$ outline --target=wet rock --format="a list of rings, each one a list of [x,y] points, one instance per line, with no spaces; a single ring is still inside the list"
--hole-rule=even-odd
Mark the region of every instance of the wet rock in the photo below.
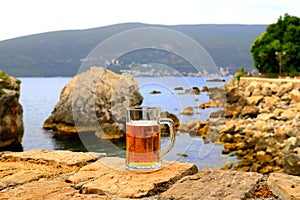
[[[183,153],[177,153],[176,156],[187,158],[189,156],[187,154]]]
[[[44,123],[43,128],[54,130],[64,133],[73,133],[89,131],[96,132],[97,137],[110,139],[113,138],[120,138],[124,136],[125,122],[125,107],[137,106],[141,104],[143,99],[139,91],[137,82],[129,75],[122,76],[104,68],[96,67],[92,67],[91,69],[76,76],[65,86],[61,93],[59,102],[56,105],[49,118]]]
[[[173,89],[175,90],[183,90],[183,87],[182,86],[178,86]]]
[[[191,94],[198,95],[202,94],[201,93],[201,90],[197,87],[192,87]]]
[[[189,128],[187,124],[180,124],[179,128],[178,126],[178,131],[185,132],[189,132],[190,129]]]
[[[218,110],[216,111],[215,111],[210,114],[210,118],[224,118],[225,116],[225,110]]]
[[[155,90],[153,90],[149,93],[152,94],[161,94],[161,91]]]
[[[175,132],[176,131],[178,131],[180,126],[180,122],[178,118],[175,114],[168,112],[162,112],[161,115],[162,118],[171,118],[169,119],[173,120],[173,124]],[[161,135],[164,136],[169,136],[170,134],[169,127],[166,125],[162,125],[161,128]]]
[[[211,101],[206,103],[200,104],[199,108],[203,109],[208,108],[213,108],[217,106],[212,102]]]
[[[196,120],[197,121],[192,121],[187,123],[187,125],[190,131],[195,132],[201,127],[202,127],[202,123],[200,121]]]
[[[184,109],[181,113],[183,115],[194,115],[194,111],[193,107],[188,107]]]
[[[187,94],[191,92],[191,89],[185,89],[183,93],[180,94]]]
[[[199,136],[206,136],[208,133],[210,129],[210,125],[209,122],[203,122],[205,123],[201,123],[201,125],[196,132],[196,135]],[[212,133],[211,135],[210,133],[210,137],[213,137]]]
[[[225,165],[221,167],[221,170],[228,170],[232,168],[234,164],[233,162],[230,162]]]
[[[207,86],[203,86],[202,91],[203,92],[209,92],[209,88]]]

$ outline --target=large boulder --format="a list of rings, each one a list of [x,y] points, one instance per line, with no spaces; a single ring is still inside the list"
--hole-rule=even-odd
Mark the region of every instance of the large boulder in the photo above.
[[[0,70],[0,148],[5,147],[11,145],[20,145],[23,135],[24,130],[23,121],[23,110],[21,104],[19,103],[20,91],[20,81],[17,79],[8,75]]]
[[[95,131],[98,137],[110,139],[115,138],[119,138],[124,136],[125,122],[125,107],[136,106],[141,105],[143,98],[139,91],[137,82],[129,75],[122,76],[104,68],[96,67],[92,67],[91,69],[76,76],[64,87],[61,93],[59,102],[56,105],[51,115],[44,123],[43,128],[48,129],[55,130],[62,133],[73,133],[80,132]]]

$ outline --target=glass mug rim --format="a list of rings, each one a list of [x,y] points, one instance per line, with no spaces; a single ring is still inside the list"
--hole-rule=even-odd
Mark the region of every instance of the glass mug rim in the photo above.
[[[127,111],[132,110],[146,110],[144,111],[150,110],[148,111],[152,110],[156,110],[160,111],[160,107],[150,106],[142,106],[138,107],[130,107],[126,108]]]

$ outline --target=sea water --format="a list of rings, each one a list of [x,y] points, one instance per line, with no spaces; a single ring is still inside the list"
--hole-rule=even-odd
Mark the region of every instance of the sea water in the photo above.
[[[54,78],[18,78],[22,81],[20,102],[23,107],[24,134],[22,142],[23,150],[40,149],[68,150],[75,151],[89,151],[104,152],[111,156],[125,157],[125,141],[99,140],[94,134],[88,133],[82,133],[77,135],[67,136],[58,136],[55,132],[42,129],[43,123],[50,115],[55,105],[59,100],[60,93],[63,88],[72,78],[64,78],[56,77]],[[162,111],[167,111],[177,115],[182,124],[197,120],[204,121],[209,118],[209,114],[215,109],[207,109],[203,110],[198,108],[199,104],[208,102],[209,98],[205,92],[195,96],[184,91],[196,86],[200,89],[206,84],[204,80],[198,77],[155,77],[148,78],[136,78],[139,84],[140,91],[144,98],[143,105],[148,106],[159,106]],[[165,159],[171,161],[175,160],[195,163],[199,168],[214,167],[220,167],[228,162],[235,162],[236,158],[221,154],[223,146],[212,143],[205,144],[201,137],[195,137],[191,136],[187,133],[179,133],[173,149]],[[195,114],[190,116],[180,115],[181,111],[185,108],[190,106],[194,108]],[[169,137],[162,137],[162,150],[168,143]],[[184,87],[182,91],[173,90],[178,86]],[[160,94],[150,94],[152,90],[160,91]],[[214,83],[218,86],[223,83]]]

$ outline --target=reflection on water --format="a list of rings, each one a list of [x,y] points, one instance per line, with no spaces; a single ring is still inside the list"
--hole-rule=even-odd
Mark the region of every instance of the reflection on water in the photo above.
[[[0,152],[6,151],[21,152],[23,151],[23,147],[22,144],[18,144],[20,143],[16,144],[12,144],[8,146],[2,147],[0,147]]]
[[[125,157],[125,140],[123,139],[116,140],[116,139],[109,140],[105,140],[97,138],[93,132],[82,132],[84,133],[72,134],[66,134],[52,133],[52,138],[55,144],[56,144],[54,149],[57,150],[68,150],[78,152],[94,152],[105,153],[109,156],[112,156]]]
[[[166,157],[165,160],[172,161],[188,162],[196,164],[199,169],[208,168],[218,168],[222,167],[225,163],[232,162],[236,162],[236,158],[231,156],[226,155],[222,155],[223,145],[216,145],[213,143],[207,143],[203,141],[202,137],[197,136],[193,137],[186,133],[187,134],[177,134],[177,138],[174,147]],[[87,152],[94,152],[105,153],[109,156],[113,156],[125,158],[126,154],[125,152],[126,148],[125,138],[119,139],[109,140],[105,140],[97,138],[94,133],[90,132],[81,133],[72,135],[68,135],[54,134],[53,139],[56,145],[55,149],[60,150],[69,150],[78,152],[82,151]],[[169,137],[161,137],[162,143],[162,150],[168,145],[169,141]],[[186,154],[186,157],[178,156],[181,154]]]

